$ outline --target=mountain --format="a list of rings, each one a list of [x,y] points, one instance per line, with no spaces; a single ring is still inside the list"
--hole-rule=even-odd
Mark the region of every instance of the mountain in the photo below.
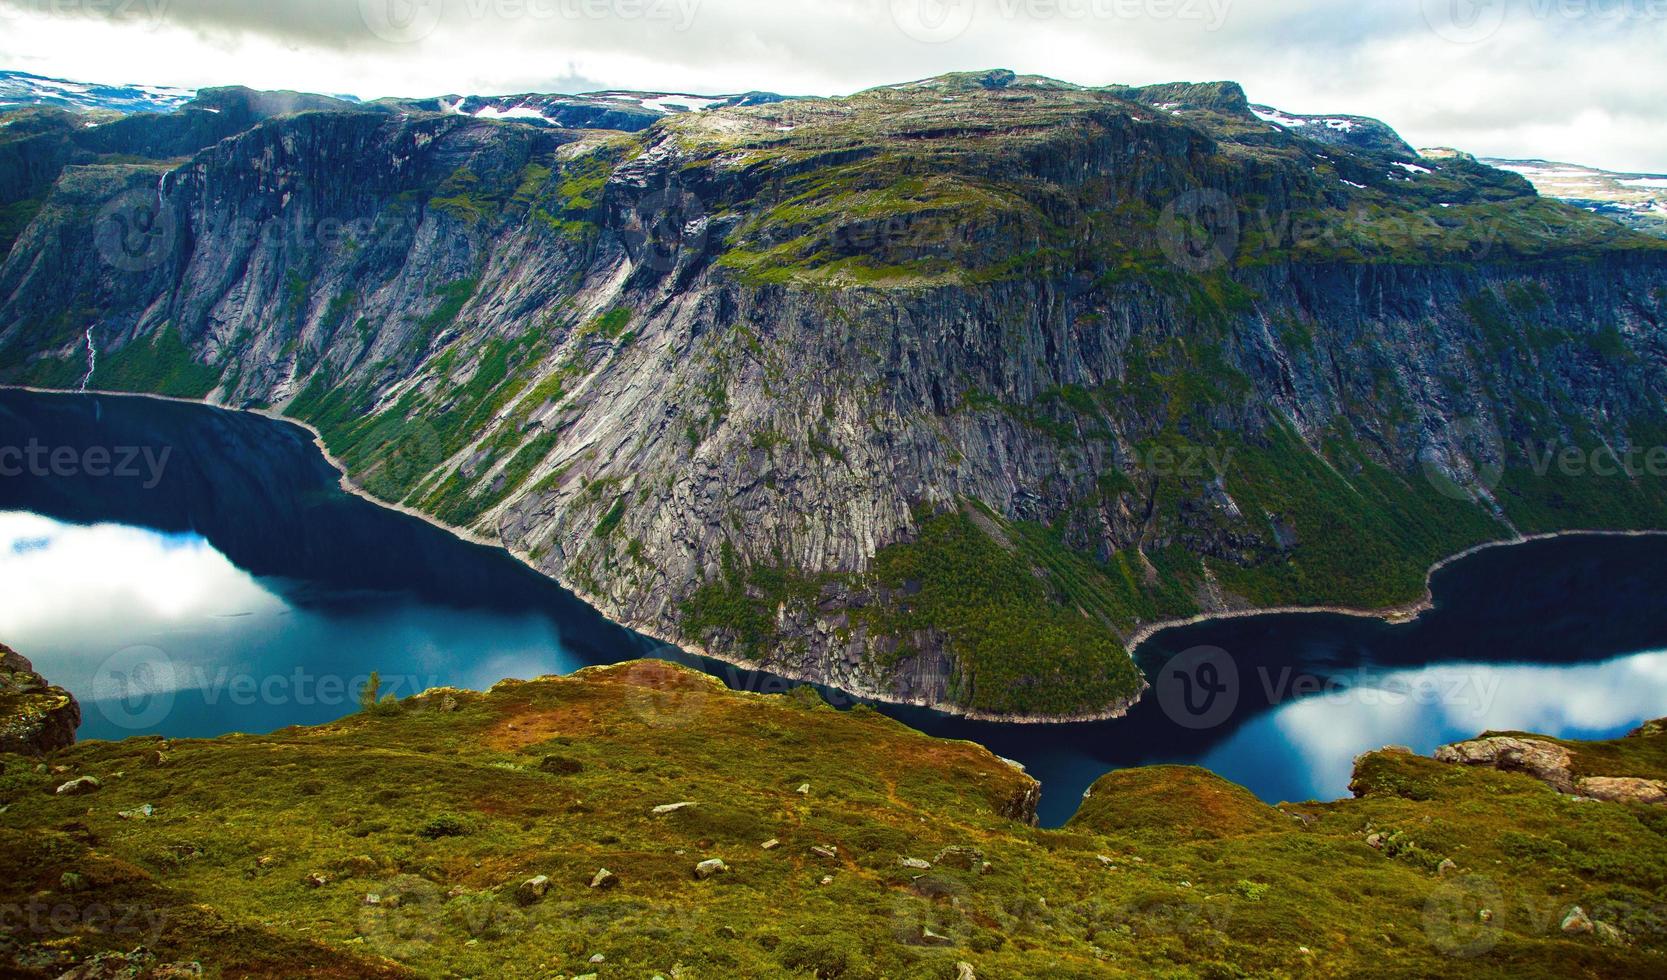
[[[0,143],[0,173],[19,231],[0,272],[0,380],[77,387],[96,349],[91,385],[274,408],[313,425],[354,482],[375,496],[493,539],[627,625],[729,659],[883,698],[987,717],[1035,720],[1116,715],[1145,685],[1125,646],[1153,623],[1226,610],[1299,606],[1416,608],[1432,562],[1486,541],[1563,529],[1667,527],[1667,498],[1644,464],[1667,437],[1667,243],[1541,195],[1523,178],[1464,157],[1415,158],[1382,134],[1265,121],[1233,82],[1093,89],[995,70],[920,80],[835,99],[805,99],[668,114],[634,133],[494,119],[394,102],[359,105],[221,89],[169,115],[42,132]]]
[[[1660,977],[1667,965],[1661,910],[1663,824],[1667,742],[1661,722],[1614,741],[1581,743],[1502,733],[1420,758],[1403,749],[1370,753],[1355,762],[1352,800],[1270,806],[1204,770],[1170,766],[1118,771],[1100,778],[1063,829],[1031,827],[1036,781],[974,743],[931,740],[871,710],[833,711],[806,688],[786,695],[743,694],[663,662],[644,662],[496,686],[489,692],[435,690],[318,727],[212,739],[91,741],[37,760],[0,754],[0,900],[13,916],[0,940],[0,971],[11,977],[372,977],[997,978],[1365,976]]]
[[[23,106],[43,106],[69,110],[126,113],[149,112],[164,113],[174,111],[194,98],[195,93],[188,89],[143,85],[104,85],[75,82],[12,71],[0,71],[0,109]]]
[[[1320,143],[1353,149],[1384,153],[1406,160],[1417,160],[1419,155],[1398,133],[1385,123],[1373,118],[1349,115],[1332,115],[1326,116],[1289,114],[1268,106],[1258,105],[1250,107],[1256,117],[1283,130],[1292,131]]]
[[[1541,194],[1565,200],[1576,206],[1611,218],[1637,230],[1667,238],[1667,175],[1611,172],[1584,166],[1539,160],[1515,160],[1484,158],[1482,162],[1520,175],[1531,182]]]
[[[390,100],[396,104],[417,109],[496,120],[510,120],[560,128],[584,128],[617,130],[633,132],[645,129],[669,115],[781,102],[785,97],[763,92],[715,96],[627,91],[611,91],[574,95],[529,94],[514,96],[491,97],[451,95],[434,99],[410,101]]]

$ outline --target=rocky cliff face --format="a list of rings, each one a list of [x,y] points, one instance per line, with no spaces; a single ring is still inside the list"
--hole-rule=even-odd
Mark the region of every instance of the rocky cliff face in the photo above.
[[[81,717],[80,707],[75,698],[62,688],[51,685],[33,669],[32,662],[0,644],[0,754],[40,755],[73,745]]]
[[[1667,523],[1659,479],[1637,468],[1603,481],[1546,462],[1545,448],[1641,460],[1661,440],[1667,250],[1616,225],[1537,197],[1522,180],[1464,159],[1414,162],[1397,149],[1325,145],[1259,119],[1235,85],[1089,90],[992,71],[859,94],[682,115],[635,134],[566,130],[412,111],[312,111],[263,121],[177,164],[69,167],[0,268],[0,364],[10,379],[73,387],[99,352],[91,384],[277,407],[316,426],[353,478],[372,493],[501,540],[626,624],[718,654],[868,694],[1006,718],[1114,712],[1143,686],[1120,643],[1142,623],[1214,609],[1308,603],[1397,604],[1422,594],[1424,568],[1444,554],[1520,531]]]

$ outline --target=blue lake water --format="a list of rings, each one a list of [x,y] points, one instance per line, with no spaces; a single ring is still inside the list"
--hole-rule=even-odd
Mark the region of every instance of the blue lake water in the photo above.
[[[325,722],[356,709],[356,693],[371,670],[381,673],[384,691],[403,696],[431,686],[483,688],[505,677],[530,677],[649,656],[681,660],[749,690],[783,691],[786,681],[697,658],[610,623],[564,590],[507,556],[345,493],[303,429],[255,416],[143,399],[0,391],[0,638],[84,702],[83,739],[149,733],[196,737]],[[1207,767],[1273,801],[1344,796],[1355,755],[1390,743],[1422,751],[1490,729],[1532,730],[1573,737],[1614,737],[1667,710],[1667,538],[1563,538],[1482,553],[1445,569],[1434,582],[1438,608],[1408,626],[1330,615],[1270,616],[1213,622],[1161,633],[1138,651],[1155,689],[1125,719],[1091,724],[1019,726],[964,721],[920,709],[882,706],[894,718],[934,735],[975,740],[1024,765],[1044,783],[1043,824],[1062,824],[1092,780],[1114,767],[1180,762]]]

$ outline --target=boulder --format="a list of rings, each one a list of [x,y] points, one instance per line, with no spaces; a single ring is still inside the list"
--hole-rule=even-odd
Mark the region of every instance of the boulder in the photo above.
[[[690,801],[683,801],[674,803],[657,806],[652,809],[652,814],[657,815],[664,815],[677,812],[686,808],[697,806],[697,803]]]
[[[82,776],[64,783],[58,786],[55,791],[55,795],[62,796],[69,796],[84,795],[95,792],[102,787],[101,781],[92,776]]]
[[[1593,933],[1595,929],[1594,924],[1585,911],[1579,906],[1574,906],[1566,914],[1561,923],[1561,931],[1567,935],[1585,935]]]
[[[81,719],[81,710],[77,701],[64,689],[50,685],[33,668],[31,661],[0,644],[0,753],[40,755],[73,745]]]
[[[617,876],[608,869],[604,868],[597,871],[590,882],[589,887],[596,889],[610,889],[618,886],[619,880]]]
[[[704,880],[729,871],[729,867],[720,859],[708,859],[698,863],[695,868],[695,876],[699,879]]]
[[[538,875],[523,882],[518,886],[514,896],[520,905],[531,905],[541,901],[548,891],[550,884],[549,876]]]
[[[984,862],[984,856],[981,850],[967,846],[950,846],[939,852],[933,860],[934,864],[970,871],[980,867]]]
[[[1650,805],[1667,805],[1667,781],[1628,777],[1587,777],[1579,780],[1577,790],[1580,795],[1605,802],[1640,803]]]
[[[930,870],[932,866],[930,862],[920,859],[909,857],[903,857],[899,862],[902,867],[913,870],[918,870],[923,871]]]
[[[1444,763],[1489,767],[1502,771],[1524,773],[1544,782],[1561,793],[1574,793],[1576,786],[1570,770],[1572,760],[1569,752],[1560,746],[1543,740],[1502,736],[1496,736],[1444,746],[1436,751],[1435,758]]]
[[[961,961],[956,963],[956,980],[976,980],[976,973],[971,963]]]
[[[810,852],[817,856],[832,860],[838,858],[837,848],[829,845],[815,845],[810,848]]]

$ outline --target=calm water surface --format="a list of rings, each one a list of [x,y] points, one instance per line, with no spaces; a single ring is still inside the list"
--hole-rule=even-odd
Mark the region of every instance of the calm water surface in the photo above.
[[[0,477],[0,638],[84,701],[83,739],[148,733],[199,737],[327,721],[355,709],[353,695],[371,670],[381,672],[385,691],[405,695],[437,684],[481,689],[504,677],[529,677],[649,656],[681,659],[749,690],[780,690],[784,682],[690,656],[610,623],[565,591],[507,556],[346,494],[302,429],[258,417],[151,400],[0,391],[0,449],[41,447],[34,460]],[[1167,762],[1203,765],[1273,801],[1345,796],[1353,757],[1384,744],[1406,744],[1422,752],[1487,729],[1525,729],[1575,737],[1611,737],[1667,712],[1667,539],[1572,538],[1482,553],[1436,576],[1437,610],[1405,627],[1341,616],[1273,616],[1217,622],[1162,633],[1138,651],[1155,689],[1125,720],[1065,726],[1016,726],[969,722],[918,709],[884,707],[888,714],[934,735],[975,740],[1023,764],[1044,783],[1043,823],[1062,823],[1092,780],[1111,768]]]

